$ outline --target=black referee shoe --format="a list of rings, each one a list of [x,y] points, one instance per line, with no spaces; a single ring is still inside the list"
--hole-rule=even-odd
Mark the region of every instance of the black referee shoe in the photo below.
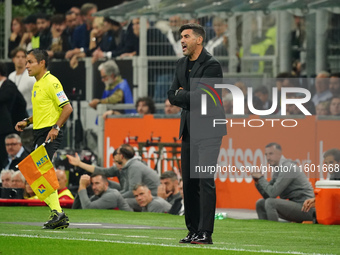
[[[43,229],[60,229],[67,228],[69,225],[69,219],[64,212],[59,213],[55,210],[52,210],[49,219],[44,225]]]

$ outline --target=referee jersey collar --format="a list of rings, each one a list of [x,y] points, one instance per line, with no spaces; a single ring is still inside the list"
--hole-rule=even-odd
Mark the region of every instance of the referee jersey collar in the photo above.
[[[42,79],[43,79],[48,75],[50,74],[50,71],[48,71],[43,75]]]

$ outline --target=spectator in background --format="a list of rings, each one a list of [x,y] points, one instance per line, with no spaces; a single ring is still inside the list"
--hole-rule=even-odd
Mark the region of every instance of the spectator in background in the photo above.
[[[330,108],[329,106],[330,115],[335,116],[340,116],[340,95],[338,96],[333,97],[330,101]]]
[[[141,97],[139,98],[138,98],[136,103],[135,106],[137,113],[137,114],[142,116],[146,114],[154,114],[156,110],[155,104],[153,100],[149,97]],[[117,111],[113,110],[109,110],[105,112],[102,117],[105,119],[110,115],[120,115],[121,113]]]
[[[83,58],[87,56],[89,57],[93,55],[96,50],[96,49],[100,48],[100,46],[102,43],[103,38],[107,27],[104,26],[104,18],[102,17],[95,17],[93,21],[91,33],[90,31],[89,45],[89,49],[88,50],[84,52],[80,52],[73,55],[70,61],[70,65],[73,69],[77,67],[78,65],[78,60],[79,58]],[[93,63],[95,62],[94,60]]]
[[[77,25],[77,21],[76,14],[70,10],[65,13],[65,23],[66,27],[62,35],[65,40],[67,41],[68,49],[67,51],[71,49],[74,43],[73,42],[73,32]],[[64,55],[60,58],[65,58],[65,52]],[[65,43],[64,41],[63,43]]]
[[[33,50],[34,49],[37,48],[41,49],[46,50],[50,48],[52,37],[51,39],[50,24],[51,26],[50,17],[46,14],[42,13],[38,13],[40,14],[37,14],[37,21],[36,19],[37,28],[39,32],[39,44],[37,45],[32,45]]]
[[[17,17],[16,17],[12,19],[11,26],[11,34],[9,39],[8,48],[8,58],[12,58],[11,53],[15,48],[19,46],[23,35],[25,31],[25,28],[21,18]]]
[[[28,183],[29,182],[25,181],[25,185],[24,196],[23,194],[24,199],[39,199],[34,192],[31,187]]]
[[[340,166],[340,150],[335,148],[329,150],[324,153],[324,163],[327,167],[330,175],[330,180],[340,180],[340,174],[339,170]],[[315,208],[315,206],[316,198],[311,198],[304,201],[303,206],[301,210],[305,212],[309,212],[311,208]]]
[[[34,77],[30,77],[26,68],[26,50],[22,48],[19,47],[14,49],[11,53],[12,61],[14,63],[15,71],[9,74],[8,79],[14,82],[26,101],[26,109],[29,116],[33,115],[32,114],[32,104],[31,100],[33,85],[36,81]]]
[[[171,204],[164,200],[163,198],[159,197],[153,197],[150,190],[147,185],[141,183],[137,183],[133,188],[133,194],[138,204],[142,209],[142,212],[144,212],[167,213],[171,208]]]
[[[272,106],[272,102],[269,98],[269,93],[267,87],[263,86],[261,86],[254,91],[254,95],[261,100],[262,104],[262,109],[266,110],[271,108],[270,107]]]
[[[97,6],[94,4],[90,3],[86,3],[84,4],[83,4],[80,11],[81,11],[81,15],[84,22],[83,24],[75,28],[73,35],[73,40],[74,44],[72,48],[74,49],[72,56],[68,56],[65,58],[70,58],[75,54],[81,52],[85,52],[89,49],[89,45],[90,33],[92,29],[93,19],[94,21],[94,16],[91,15],[97,12]]]
[[[325,102],[321,102],[315,107],[316,111],[316,115],[320,116],[321,115],[330,115],[330,111],[329,110],[330,106],[330,102],[328,101],[323,101]]]
[[[76,7],[72,7],[71,6],[70,11],[74,13],[76,17],[76,26],[82,25],[84,22],[81,15],[81,11],[80,8]]]
[[[228,56],[228,52],[227,50],[228,44],[228,40],[227,33],[228,25],[227,20],[224,19],[220,17],[214,17],[213,22],[213,29],[215,33],[215,37],[208,41],[205,47],[210,54],[214,56]]]
[[[312,98],[312,102],[316,105],[323,101],[327,101],[327,100],[331,99],[332,95],[331,91],[329,89],[329,79],[330,75],[328,72],[322,71],[316,76],[315,83],[315,88],[316,92]]]
[[[142,115],[149,114],[154,114],[156,109],[155,106],[154,101],[149,97],[142,97],[138,99],[135,105],[136,105],[136,109],[138,114]]]
[[[36,15],[32,14],[32,15],[27,16],[23,21],[25,28],[26,31],[21,38],[20,47],[24,48],[28,51],[32,49],[34,44],[34,47],[38,47],[36,46],[39,45],[39,32],[37,28],[36,22],[37,18]]]
[[[0,175],[1,179],[1,183],[2,183],[1,187],[4,188],[9,188],[11,187],[11,183],[12,175],[14,174],[14,170],[10,169],[12,170],[2,170]]]
[[[68,182],[65,171],[63,170],[56,170],[56,174],[59,184],[58,192],[58,196],[59,200],[74,200],[74,198],[71,192],[67,187],[67,182]]]
[[[94,98],[88,105],[94,109],[96,109],[98,104],[115,104],[120,103],[133,104],[133,98],[131,90],[129,85],[127,81],[121,77],[119,68],[114,60],[110,60],[106,62],[99,65],[98,69],[100,72],[102,80],[105,84],[105,89],[102,95],[101,99]],[[131,110],[126,110],[125,113],[131,113]]]
[[[323,156],[324,158],[324,164],[327,166],[329,174],[330,174],[330,180],[340,180],[340,150],[335,148],[326,151]]]
[[[174,204],[177,199],[182,199],[181,195],[179,191],[179,184],[178,177],[176,173],[172,171],[167,171],[163,173],[162,173],[160,177],[160,181],[161,183],[158,187],[158,189],[157,196],[162,198],[168,202],[172,205]]]
[[[150,25],[148,21],[147,23],[147,55],[150,56],[171,56],[175,55],[174,51],[171,45],[168,40],[161,32],[161,31],[155,28],[150,28]],[[121,57],[131,57],[137,55],[139,55],[139,48],[140,26],[140,18],[136,18],[132,20],[132,26],[133,32],[135,36],[134,41],[134,48],[129,52],[122,54]]]
[[[114,158],[115,162],[122,166],[121,170],[117,166],[113,166],[109,168],[104,168],[96,166],[90,165],[80,161],[78,154],[74,155],[76,156],[67,155],[68,160],[71,165],[77,166],[91,173],[98,174],[102,174],[108,177],[113,177],[117,176],[120,182],[121,188],[120,192],[124,198],[134,198],[132,191],[133,187],[138,183],[142,182],[146,184],[151,190],[153,195],[157,196],[157,189],[160,183],[159,178],[156,172],[142,162],[141,162],[139,158],[135,157],[135,153],[133,147],[127,144],[123,144],[118,148],[116,150]]]
[[[167,99],[165,100],[165,104],[164,113],[167,115],[180,115],[181,109],[180,107],[173,105],[170,103],[169,99]]]
[[[340,94],[340,73],[333,73],[335,74],[331,74],[330,77],[329,85],[329,89],[331,92],[333,96],[339,96]]]
[[[122,196],[117,190],[109,188],[108,185],[108,181],[106,175],[94,174],[90,177],[89,175],[85,174],[80,177],[78,193],[72,207],[74,209],[111,209],[118,208],[119,210],[132,211],[132,210]],[[89,198],[86,189],[92,182],[92,188],[94,195]]]
[[[279,168],[282,171],[275,171],[272,174],[272,179],[268,182],[261,172],[255,172],[251,173],[255,183],[255,186],[263,198],[256,202],[256,209],[259,219],[278,221],[279,217],[288,221],[299,222],[313,220],[313,211],[306,213],[301,211],[303,203],[306,199],[313,198],[314,194],[313,189],[304,172],[299,170],[299,168],[295,162],[285,158],[282,154],[282,150],[280,145],[276,143],[271,143],[265,146],[265,154],[267,161],[270,166]]]
[[[26,181],[24,177],[20,171],[17,171],[13,173],[11,180],[11,188],[18,188],[25,189],[25,183]]]
[[[6,167],[5,165],[4,169],[10,169],[17,170],[16,167],[21,161],[29,155],[29,153],[22,145],[20,136],[14,133],[6,136],[5,141],[6,149],[8,157]]]
[[[58,15],[53,15],[51,18],[51,25],[50,34],[51,39],[49,49],[47,52],[49,56],[55,58],[62,59],[64,58],[67,51],[71,49],[71,45],[69,41],[69,39],[66,33],[64,33],[66,27],[65,23],[65,19],[64,15],[60,14],[56,14]]]
[[[5,138],[7,135],[15,132],[14,127],[17,120],[25,118],[28,116],[26,110],[26,103],[22,95],[18,90],[16,85],[11,81],[6,78],[7,74],[6,67],[4,63],[0,62],[0,114],[1,118],[0,125],[0,169],[6,166],[7,162],[7,154],[5,144]]]
[[[180,16],[176,15],[169,17],[169,29],[167,33],[167,38],[171,44],[176,55],[176,56],[181,57],[183,56],[182,45],[181,47],[179,28],[180,28],[182,24],[182,20]]]
[[[106,57],[109,59],[113,57],[117,57],[126,52],[128,52],[127,48],[131,48],[130,44],[129,35],[131,38],[131,35],[125,31],[120,23],[108,17],[104,17],[104,30],[106,31],[104,35],[101,43],[97,49],[93,52],[92,57],[92,63],[96,62],[98,59]]]

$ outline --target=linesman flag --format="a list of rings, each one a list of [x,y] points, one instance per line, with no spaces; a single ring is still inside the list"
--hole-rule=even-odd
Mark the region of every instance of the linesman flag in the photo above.
[[[44,144],[42,144],[35,150],[17,165],[19,169],[39,199],[43,201],[52,193],[59,188],[59,185],[53,165],[49,158],[46,150]]]

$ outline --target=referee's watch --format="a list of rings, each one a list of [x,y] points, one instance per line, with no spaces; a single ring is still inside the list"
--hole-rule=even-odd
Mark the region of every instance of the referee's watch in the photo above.
[[[52,126],[52,128],[58,130],[58,133],[60,131],[60,127],[56,124]]]

